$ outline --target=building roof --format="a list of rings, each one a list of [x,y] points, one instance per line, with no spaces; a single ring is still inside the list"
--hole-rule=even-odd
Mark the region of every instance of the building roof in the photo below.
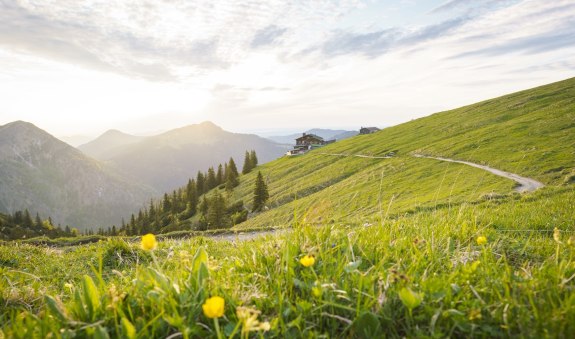
[[[314,134],[310,134],[304,133],[303,134],[301,137],[297,138],[296,137],[296,141],[301,139],[308,138],[313,138],[319,140],[319,141],[323,141],[324,139],[321,137]]]

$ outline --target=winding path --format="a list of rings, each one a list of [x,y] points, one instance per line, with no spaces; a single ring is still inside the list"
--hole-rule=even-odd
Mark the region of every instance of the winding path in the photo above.
[[[489,172],[498,176],[513,180],[519,184],[515,189],[517,191],[521,193],[534,191],[544,186],[544,184],[531,178],[523,177],[516,174],[500,170],[487,166],[466,161],[450,159],[448,158],[427,156],[419,154],[413,154],[414,157],[419,158],[425,158],[448,162],[459,163],[478,168]],[[282,233],[286,231],[285,229],[270,229],[272,230],[252,231],[223,234],[211,236],[213,238],[217,240],[232,241],[241,241],[250,240],[265,235]],[[358,154],[319,153],[314,153],[323,155],[345,157],[353,157],[377,159],[387,159],[394,158],[391,156],[374,156]]]
[[[544,187],[544,184],[540,182],[530,178],[520,176],[520,175],[500,170],[487,166],[466,161],[450,159],[448,158],[427,156],[419,154],[413,154],[414,157],[421,158],[427,158],[436,160],[463,164],[481,169],[482,169],[498,176],[513,180],[519,184],[515,189],[517,191],[521,193],[526,192],[531,192],[536,190],[539,188]],[[378,159],[389,159],[394,157],[392,156],[372,156],[359,154],[327,153],[314,153],[320,155],[347,157],[353,156],[354,157]]]
[[[519,184],[515,189],[517,191],[521,193],[524,192],[531,192],[536,190],[544,186],[544,184],[540,182],[530,178],[520,176],[516,174],[496,169],[491,167],[470,162],[440,157],[425,156],[420,154],[415,154],[412,156],[420,158],[426,158],[449,162],[459,163],[478,168],[482,169],[496,175],[513,180]]]
[[[332,156],[347,157],[356,157],[363,158],[382,159],[387,159],[394,158],[391,156],[373,156],[357,154],[353,154],[333,153],[315,153],[315,154]]]

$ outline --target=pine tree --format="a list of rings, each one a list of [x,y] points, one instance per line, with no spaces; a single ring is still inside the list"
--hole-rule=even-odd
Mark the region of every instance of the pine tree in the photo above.
[[[162,212],[165,213],[170,211],[172,206],[168,195],[169,194],[165,193],[164,194],[162,205]]]
[[[231,173],[232,173],[237,177],[239,177],[239,174],[235,162],[231,156],[230,159],[228,163],[228,174]]]
[[[216,187],[217,185],[217,181],[215,172],[213,167],[210,167],[208,170],[206,182],[207,190],[210,190]]]
[[[226,206],[224,197],[220,193],[217,189],[214,194],[210,200],[208,212],[207,217],[209,228],[216,228],[214,229],[226,227]]]
[[[222,164],[219,164],[217,172],[216,177],[217,184],[218,186],[224,183],[224,173]]]
[[[172,205],[171,212],[172,214],[176,214],[181,211],[179,197],[179,195],[175,189],[172,194]]]
[[[131,235],[137,235],[136,223],[135,216],[134,214],[131,214],[130,222],[128,225],[128,234]]]
[[[153,199],[150,199],[149,215],[149,219],[150,221],[154,220],[155,217],[157,212],[156,213],[156,208]]]
[[[253,207],[253,211],[261,211],[269,197],[267,186],[260,171],[258,173],[255,184],[254,192]]]
[[[245,154],[243,167],[242,170],[242,174],[246,174],[250,172],[252,168],[251,163],[251,158],[250,153],[246,150]]]
[[[206,192],[205,185],[205,178],[202,172],[198,171],[196,179],[196,187],[197,185],[198,196],[199,196]]]
[[[204,194],[202,201],[200,202],[199,209],[200,212],[203,217],[206,217],[209,207],[209,203],[206,196]]]
[[[24,216],[24,218],[22,222],[24,227],[28,228],[32,228],[34,225],[33,221],[29,212],[28,209],[25,209]]]
[[[43,230],[43,224],[41,219],[38,213],[36,213],[35,223],[34,228],[39,231]]]
[[[226,189],[229,191],[238,186],[239,184],[239,174],[233,158],[230,158],[230,159],[228,163],[226,174],[227,172]]]
[[[256,167],[257,167],[258,163],[258,159],[255,150],[252,150],[250,153],[250,159],[251,167],[252,169]]]
[[[190,209],[190,216],[192,216],[196,214],[197,210],[198,199],[198,195],[196,183],[194,180],[189,180],[186,190],[187,199],[187,203]]]

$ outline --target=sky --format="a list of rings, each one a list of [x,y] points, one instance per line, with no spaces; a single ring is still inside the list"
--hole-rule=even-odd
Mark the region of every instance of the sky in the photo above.
[[[0,0],[0,125],[16,120],[29,121],[59,138],[79,135],[96,136],[109,129],[144,135],[209,120],[230,131],[269,134],[313,128],[358,128],[362,126],[390,126],[444,110],[575,76],[575,0],[293,0],[85,0]]]

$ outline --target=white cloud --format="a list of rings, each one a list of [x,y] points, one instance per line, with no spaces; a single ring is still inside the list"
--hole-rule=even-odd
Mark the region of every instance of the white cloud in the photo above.
[[[71,134],[120,126],[133,127],[129,132],[154,130],[158,115],[164,115],[166,124],[192,123],[208,119],[234,130],[283,126],[290,127],[389,125],[444,109],[573,76],[575,49],[575,4],[569,0],[548,1],[494,1],[478,2],[459,0],[428,5],[419,19],[396,19],[392,22],[413,22],[408,25],[374,25],[372,20],[393,15],[406,16],[420,4],[398,0],[392,12],[377,1],[279,1],[234,1],[52,0],[22,0],[9,4],[0,2],[0,90],[5,94],[0,102],[0,124],[16,119],[29,120],[56,133]],[[376,10],[383,12],[369,17],[362,23],[361,15]]]

